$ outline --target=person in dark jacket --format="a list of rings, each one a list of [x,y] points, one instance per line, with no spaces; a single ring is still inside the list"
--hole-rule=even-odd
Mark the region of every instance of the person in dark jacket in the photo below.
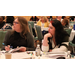
[[[6,16],[6,23],[11,23],[9,24],[13,25],[14,17],[15,16]]]
[[[4,26],[5,22],[3,20],[6,18],[4,16],[0,16],[0,29]]]
[[[32,34],[30,33],[28,24],[27,20],[23,17],[18,17],[14,20],[13,25],[13,30],[7,32],[5,36],[4,42],[3,43],[7,46],[3,46],[2,49],[6,49],[4,50],[9,51],[10,50],[10,46],[14,47],[12,48],[17,48],[17,46],[21,47],[20,50],[20,51],[24,51],[22,52],[27,51],[34,51],[34,40]]]
[[[38,21],[40,19],[35,16],[32,16],[30,19],[30,21]]]

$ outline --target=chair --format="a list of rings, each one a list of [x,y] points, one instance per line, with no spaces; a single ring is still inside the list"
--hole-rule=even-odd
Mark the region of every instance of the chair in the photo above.
[[[4,40],[5,35],[7,31],[0,30],[0,48],[2,48],[2,44]]]
[[[38,42],[40,44],[40,48],[42,44],[41,40],[42,42],[43,37],[41,29],[41,27],[37,25],[36,24],[35,28],[37,35],[38,36],[34,37],[35,42],[35,46],[36,48]]]
[[[70,47],[71,45],[73,49],[73,53],[74,53],[74,49],[75,45],[74,42],[73,44],[71,40],[69,43]],[[69,35],[70,37],[70,32],[71,34],[72,29],[65,29],[66,31]]]
[[[72,30],[73,29],[69,29],[68,28],[64,29],[69,35],[70,37],[70,34]]]
[[[37,32],[37,36],[39,41],[42,41],[43,37],[41,29],[41,27],[37,25],[36,24],[35,28]]]
[[[28,25],[29,23],[33,29],[34,27],[34,22],[32,21],[28,21]]]
[[[33,35],[31,24],[28,24],[29,28],[31,34]]]

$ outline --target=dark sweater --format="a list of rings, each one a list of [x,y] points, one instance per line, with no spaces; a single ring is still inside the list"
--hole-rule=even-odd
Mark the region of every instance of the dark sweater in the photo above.
[[[5,24],[5,22],[4,22],[0,24],[0,30]]]
[[[26,39],[20,36],[20,33],[18,33],[15,31],[13,35],[12,32],[13,31],[8,31],[5,36],[4,43],[6,45],[10,45],[14,47],[12,48],[16,48],[17,46],[22,47],[20,46],[26,47],[26,50],[29,51],[34,51],[35,50],[34,47],[34,41],[33,37],[29,32],[25,35],[26,37]],[[2,49],[6,48],[4,47],[3,45]]]

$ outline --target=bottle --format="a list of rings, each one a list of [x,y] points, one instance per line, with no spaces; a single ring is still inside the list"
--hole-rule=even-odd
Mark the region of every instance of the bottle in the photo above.
[[[41,51],[40,46],[38,43],[35,51],[35,55],[38,56],[42,55],[41,54]]]
[[[72,52],[68,51],[68,56],[67,54],[68,59],[71,59],[71,54],[70,53]]]

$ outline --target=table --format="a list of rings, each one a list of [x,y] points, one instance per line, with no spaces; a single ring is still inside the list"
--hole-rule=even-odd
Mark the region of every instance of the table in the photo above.
[[[72,41],[75,35],[75,30],[72,29],[70,36],[69,41]]]
[[[30,59],[32,56],[32,59],[55,59],[57,55],[58,54],[54,54],[49,56],[46,54],[42,54],[42,56],[38,57],[34,55],[33,57],[31,54],[27,54],[27,52],[14,52],[16,53],[12,53],[12,58],[10,59]],[[0,56],[0,59],[5,59],[5,54],[3,52]],[[35,53],[35,51],[28,51],[31,52]],[[63,56],[63,54],[61,54],[59,55]],[[53,55],[54,55],[54,56],[53,57]],[[33,58],[34,57],[36,58]]]
[[[48,31],[49,27],[41,27],[41,31],[46,30],[44,31]]]

